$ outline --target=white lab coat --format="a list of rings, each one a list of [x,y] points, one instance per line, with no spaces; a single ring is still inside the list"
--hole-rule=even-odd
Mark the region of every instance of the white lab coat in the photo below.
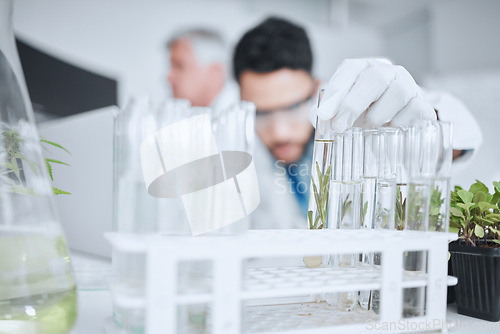
[[[237,85],[234,81],[228,79],[220,92],[211,104],[210,107],[215,110],[222,110],[228,108],[232,104],[236,102],[240,99],[239,89]]]
[[[439,120],[452,123],[453,127],[453,141],[452,146],[454,150],[470,150],[467,154],[461,156],[453,161],[453,169],[454,173],[464,168],[471,160],[481,145],[483,140],[482,132],[477,121],[469,110],[461,100],[449,93],[440,91],[425,91],[426,95],[434,108],[438,113]]]
[[[275,164],[276,160],[257,136],[253,155],[259,184],[260,198],[260,203],[256,210],[251,214],[251,229],[302,229],[307,228],[307,220],[301,215],[297,201],[293,193],[290,189],[290,184],[286,172]]]

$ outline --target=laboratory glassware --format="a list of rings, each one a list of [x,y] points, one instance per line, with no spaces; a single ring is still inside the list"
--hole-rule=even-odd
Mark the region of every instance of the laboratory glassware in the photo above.
[[[419,121],[409,129],[410,165],[410,170],[408,189],[405,225],[404,229],[411,231],[429,231],[429,224],[431,185],[432,178],[435,176],[439,154],[440,146],[439,138],[440,134],[438,123],[426,120],[424,121]],[[403,317],[416,317],[425,315],[425,297],[426,289],[422,287],[404,289],[403,294]],[[410,251],[405,253],[403,261],[404,270],[407,275],[418,276],[425,274],[427,265],[427,256],[426,252],[418,251]]]
[[[0,201],[0,332],[14,334],[36,333],[41,334],[64,334],[69,332],[75,323],[77,311],[77,296],[65,237],[59,224],[52,197],[52,189],[44,160],[41,153],[40,139],[36,128],[31,104],[17,53],[12,26],[12,15],[13,1],[0,1]]]
[[[396,198],[396,167],[397,139],[398,129],[386,127],[380,127],[378,131],[379,142],[378,146],[377,165],[378,169],[375,188],[375,195],[373,225],[373,229],[383,229],[394,230]],[[372,306],[375,312],[379,312],[380,296],[379,291],[372,291]],[[378,252],[373,255],[373,263],[376,267],[381,265],[381,253]]]
[[[335,131],[332,125],[333,119],[323,120],[317,117],[314,141],[313,157],[311,167],[311,179],[307,219],[309,229],[317,229],[328,228],[328,218],[330,183],[332,171],[332,154]],[[321,90],[318,98],[318,105],[319,107],[324,90]]]
[[[336,225],[338,229],[359,229],[361,224],[362,208],[362,184],[363,164],[362,160],[363,154],[363,145],[362,130],[359,128],[351,128],[343,132],[341,139],[339,135],[335,136],[335,148],[342,151],[342,156],[335,156],[335,179],[332,181],[334,190],[339,187],[339,195],[334,198],[335,202],[331,202],[331,206],[338,206],[336,221]],[[358,301],[358,291],[350,291],[331,294],[327,294],[327,302],[337,307],[342,311],[350,311],[354,308]],[[359,254],[344,253],[332,256],[338,256],[338,260],[334,260],[339,267],[346,268],[355,268],[357,265]]]
[[[439,148],[438,157],[435,174],[431,182],[431,190],[429,214],[429,230],[439,232],[448,232],[449,227],[450,187],[453,150],[452,145],[453,130],[451,122],[436,121],[435,125],[437,129],[437,144]]]
[[[375,204],[375,197],[376,181],[378,173],[379,139],[379,132],[374,129],[368,129],[362,131],[363,149],[363,163],[362,186],[362,191],[361,200],[362,204],[361,229],[373,229],[374,224]],[[359,291],[358,302],[361,308],[365,309],[369,309],[373,304],[371,300],[373,295],[373,291]],[[359,261],[364,265],[369,266],[373,265],[374,253],[362,253]]]
[[[405,217],[407,206],[408,184],[410,162],[409,157],[410,148],[409,145],[409,128],[399,128],[397,136],[396,172],[396,196],[395,219],[395,228],[398,230],[404,230]]]

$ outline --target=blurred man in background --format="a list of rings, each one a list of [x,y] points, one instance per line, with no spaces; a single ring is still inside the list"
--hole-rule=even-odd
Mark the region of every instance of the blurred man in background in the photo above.
[[[170,60],[170,69],[167,78],[172,90],[173,98],[187,99],[192,106],[211,107],[215,109],[223,109],[233,102],[239,99],[237,87],[228,77],[227,62],[227,48],[222,38],[217,32],[206,29],[190,29],[178,33],[171,37],[167,43]]]
[[[313,58],[309,40],[304,28],[279,18],[269,18],[246,33],[237,44],[233,58],[233,73],[240,86],[241,99],[254,102],[256,106],[256,131],[259,138],[254,155],[259,181],[261,204],[252,216],[252,228],[305,228],[309,194],[310,172],[313,150],[313,126],[307,121],[308,117],[313,125],[317,118],[325,120],[332,119],[334,130],[341,132],[350,127],[376,128],[385,125],[398,127],[411,125],[416,119],[436,120],[436,113],[433,107],[413,78],[403,67],[393,65],[388,62],[371,59],[348,59],[343,62],[327,84],[319,107],[314,106],[320,82],[312,76]]]

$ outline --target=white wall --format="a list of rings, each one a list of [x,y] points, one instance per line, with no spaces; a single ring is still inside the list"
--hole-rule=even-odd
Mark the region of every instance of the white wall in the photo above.
[[[500,69],[500,42],[499,38],[500,28],[500,1],[494,0],[441,0],[432,4],[431,9],[432,25],[431,29],[432,69],[435,73],[448,73],[456,71],[461,72],[475,70],[486,70],[492,68]]]
[[[271,13],[279,14],[279,9],[268,6],[259,10],[243,1],[216,0],[208,1],[110,0],[46,0],[42,1],[28,0],[16,0],[14,18],[15,31],[29,42],[43,49],[78,65],[118,78],[120,82],[120,99],[123,103],[129,96],[143,94],[162,96],[167,91],[166,76],[168,64],[164,48],[165,40],[173,31],[182,27],[199,26],[210,26],[220,30],[233,45],[245,31],[259,22]],[[342,59],[349,57],[363,57],[383,54],[380,34],[373,29],[353,25],[347,30],[333,28],[323,20],[315,21],[310,19],[313,10],[322,11],[320,7],[315,9],[311,4],[327,6],[328,2],[295,1],[294,6],[282,12],[307,28],[311,38],[315,55],[315,73],[326,81],[331,76]],[[301,13],[301,8],[308,10]]]
[[[500,130],[500,70],[493,71],[479,71],[430,77],[426,79],[426,84],[429,88],[449,91],[462,99],[462,100],[474,114],[483,132],[483,143],[481,147],[465,168],[455,173],[452,179],[452,183],[467,188],[478,179],[484,183],[492,190],[492,181],[500,181],[500,149],[498,137]],[[454,135],[460,135],[458,132]]]

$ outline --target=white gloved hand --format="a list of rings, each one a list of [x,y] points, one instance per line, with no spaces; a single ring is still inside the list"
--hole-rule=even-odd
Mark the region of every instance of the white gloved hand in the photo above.
[[[425,119],[436,120],[435,111],[425,97],[422,91],[405,68],[374,59],[346,59],[339,66],[327,85],[319,107],[313,105],[308,116],[311,122],[315,127],[316,117],[323,120],[333,119],[334,130],[341,132],[353,126],[358,126],[364,128],[376,128],[383,125],[387,125],[397,127],[410,125],[415,119]]]

